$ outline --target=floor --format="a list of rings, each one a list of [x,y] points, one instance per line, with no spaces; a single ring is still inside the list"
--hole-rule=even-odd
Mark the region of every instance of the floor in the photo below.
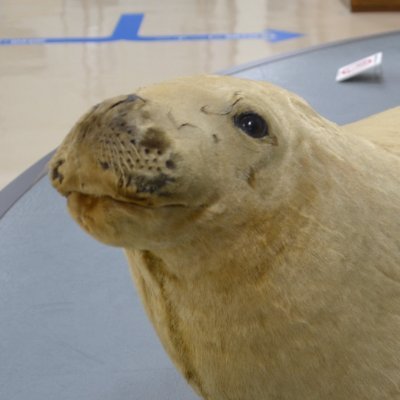
[[[107,97],[132,92],[138,86],[182,75],[217,72],[241,64],[334,41],[400,29],[400,13],[367,13],[351,14],[342,0],[164,0],[62,0],[3,0],[0,15],[0,189],[39,159],[57,146],[80,115],[90,106]]]

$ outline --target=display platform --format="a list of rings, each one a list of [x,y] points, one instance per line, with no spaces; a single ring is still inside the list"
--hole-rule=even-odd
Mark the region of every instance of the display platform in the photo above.
[[[163,350],[143,310],[130,277],[127,263],[121,250],[101,245],[84,233],[68,216],[64,200],[51,187],[45,175],[45,167],[49,154],[0,192],[0,399],[25,400],[55,399],[60,400],[194,400],[198,398],[177,372]],[[258,62],[221,73],[272,82],[300,94],[322,115],[340,124],[348,123],[400,104],[400,32],[343,42]],[[369,73],[344,83],[335,83],[336,70],[341,66],[379,51],[383,52],[383,69],[381,74]]]

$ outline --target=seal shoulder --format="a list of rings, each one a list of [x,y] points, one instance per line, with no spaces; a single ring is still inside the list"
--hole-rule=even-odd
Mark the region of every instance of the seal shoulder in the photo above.
[[[345,132],[367,139],[376,144],[397,155],[400,155],[400,106],[399,106],[368,117],[364,119],[342,126]]]

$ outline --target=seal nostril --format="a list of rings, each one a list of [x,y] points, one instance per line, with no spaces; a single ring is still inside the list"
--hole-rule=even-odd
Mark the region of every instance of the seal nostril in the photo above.
[[[99,161],[100,165],[103,170],[108,170],[110,167],[109,163],[107,162]]]
[[[139,96],[135,94],[132,94],[128,95],[125,101],[126,102],[133,102],[137,100],[141,100],[142,102],[146,102],[146,100]]]
[[[140,100],[145,103],[145,100],[139,96],[138,96],[134,94],[131,94],[126,97],[126,98],[115,103],[111,106],[110,106],[109,110],[110,110],[124,103],[135,102],[136,100]]]
[[[58,180],[61,185],[62,183],[64,178],[65,177],[56,170],[58,169],[54,169],[52,175],[53,182],[54,181]]]
[[[167,160],[165,164],[168,169],[175,169],[176,167],[176,166],[175,162],[171,160]]]
[[[60,166],[64,164],[65,160],[58,160],[55,166],[52,171],[52,180],[54,181],[58,180],[61,185],[65,177],[59,172],[59,170]]]

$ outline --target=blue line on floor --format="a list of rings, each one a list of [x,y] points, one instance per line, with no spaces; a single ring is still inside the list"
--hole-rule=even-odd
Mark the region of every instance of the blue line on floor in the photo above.
[[[196,34],[172,35],[141,36],[139,32],[141,26],[144,18],[144,14],[122,14],[113,32],[110,36],[100,37],[81,37],[59,38],[10,38],[0,39],[0,45],[5,46],[28,45],[58,44],[79,43],[99,43],[115,41],[157,42],[186,41],[224,40],[261,39],[272,43],[304,36],[301,34],[292,32],[269,29],[258,33]]]

